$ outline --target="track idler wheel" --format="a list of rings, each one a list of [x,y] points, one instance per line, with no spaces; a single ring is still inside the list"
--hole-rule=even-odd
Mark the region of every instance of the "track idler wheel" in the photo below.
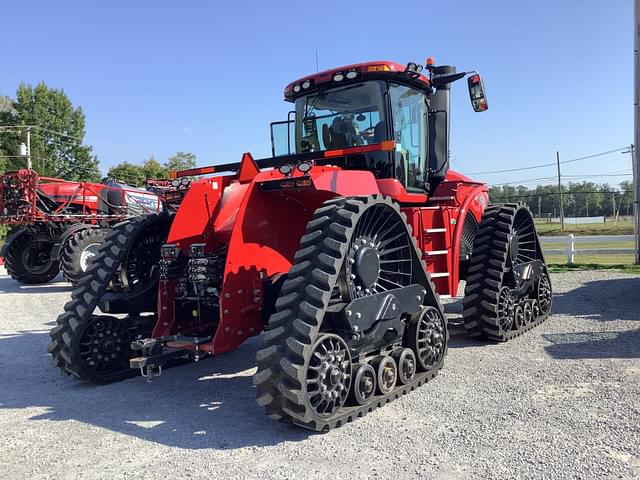
[[[344,404],[347,398],[351,381],[351,358],[348,347],[342,338],[334,334],[326,334],[319,337],[314,344],[307,368],[306,381],[309,404],[318,415],[327,416],[331,415],[340,409]]]
[[[376,391],[377,385],[377,376],[373,367],[367,363],[358,367],[354,376],[351,391],[352,399],[359,405],[364,405],[372,398]]]
[[[385,395],[391,392],[395,387],[398,377],[398,371],[396,363],[392,356],[385,355],[381,355],[374,360],[373,365],[376,371],[377,377],[377,387],[380,394]]]
[[[398,371],[398,381],[402,384],[407,384],[411,382],[415,376],[416,372],[416,358],[412,349],[404,348],[394,352],[393,357],[396,362]]]
[[[128,362],[131,338],[128,332],[128,320],[121,320],[111,316],[95,316],[84,325],[76,339],[78,343],[77,348],[86,376],[99,377],[110,377],[129,367]]]
[[[538,280],[537,291],[537,299],[541,314],[544,315],[548,314],[550,312],[552,304],[552,290],[551,285],[548,274],[546,273]]]
[[[446,354],[448,337],[445,320],[440,311],[433,307],[426,307],[412,317],[407,328],[405,345],[413,350],[416,356],[418,369],[421,371],[429,370],[437,366],[443,359]]]

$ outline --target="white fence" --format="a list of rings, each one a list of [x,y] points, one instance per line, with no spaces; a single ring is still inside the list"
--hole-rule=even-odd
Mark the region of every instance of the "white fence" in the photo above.
[[[606,222],[605,216],[595,216],[593,217],[565,217],[564,221],[566,225],[567,224],[601,224]],[[562,219],[553,217],[548,219],[550,223],[556,224],[560,224]]]
[[[540,237],[542,244],[542,249],[545,254],[559,254],[566,255],[568,264],[575,263],[575,258],[576,254],[604,255],[619,254],[635,254],[634,248],[576,248],[576,244],[580,244],[607,243],[628,243],[634,241],[634,235],[619,235],[611,236],[607,235],[591,236],[575,236],[572,234],[562,237]],[[548,245],[554,245],[559,244],[564,248],[548,248]]]

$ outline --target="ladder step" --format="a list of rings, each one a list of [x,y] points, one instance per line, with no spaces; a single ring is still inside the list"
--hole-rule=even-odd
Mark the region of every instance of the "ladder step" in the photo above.
[[[425,251],[424,254],[428,256],[440,255],[444,255],[448,254],[448,250],[437,250],[433,251]]]
[[[430,277],[433,278],[449,277],[449,272],[440,272],[436,273],[430,273]]]
[[[446,233],[446,228],[426,228],[428,229],[424,229],[424,233],[426,234],[435,233]]]

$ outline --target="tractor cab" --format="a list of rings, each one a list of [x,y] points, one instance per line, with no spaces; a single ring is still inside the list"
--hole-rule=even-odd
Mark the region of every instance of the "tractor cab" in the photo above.
[[[449,89],[452,82],[464,77],[466,73],[456,73],[455,68],[447,66],[439,67],[428,64],[429,77],[422,74],[422,67],[412,63],[405,66],[391,62],[369,62],[321,72],[292,83],[285,88],[285,99],[295,105],[287,120],[271,123],[272,153],[274,157],[347,149],[344,156],[331,156],[331,160],[315,162],[337,164],[346,169],[370,170],[376,178],[396,178],[409,191],[420,192],[431,190],[444,179],[448,169]],[[475,71],[469,82],[471,97],[475,111],[486,111],[487,105],[480,77]],[[383,145],[376,152],[374,148],[357,149],[361,147]]]

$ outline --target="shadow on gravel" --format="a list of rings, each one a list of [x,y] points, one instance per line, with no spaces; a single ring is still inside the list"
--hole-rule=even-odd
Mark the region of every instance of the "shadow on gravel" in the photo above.
[[[41,408],[46,412],[30,417],[34,421],[59,421],[74,420],[164,445],[193,449],[230,449],[244,447],[272,445],[287,441],[297,443],[313,433],[270,420],[255,401],[255,391],[252,385],[256,351],[260,345],[260,339],[253,339],[232,353],[166,370],[149,385],[141,376],[106,386],[96,386],[82,383],[70,378],[61,377],[50,365],[50,357],[45,354],[49,336],[44,332],[21,332],[15,335],[0,335],[0,409]]]
[[[576,289],[568,292],[554,295],[553,313],[581,317],[600,321],[623,320],[640,320],[640,276],[630,276],[623,278],[591,281]]]
[[[607,358],[640,358],[640,329],[615,332],[589,332],[554,334],[543,334],[544,338],[553,344],[544,348],[555,359],[581,359],[590,358],[594,359]]]
[[[14,294],[19,293],[47,293],[68,292],[72,291],[72,285],[63,281],[62,276],[58,276],[55,281],[46,284],[30,285],[22,285],[17,282],[7,275],[0,275],[0,293],[10,293]]]
[[[640,276],[629,276],[624,278],[591,281],[576,289],[562,294],[554,294],[553,313],[568,315],[581,319],[604,322],[615,321],[640,321]],[[609,358],[640,358],[640,330],[623,330],[621,331],[589,332],[572,332],[553,334],[544,334],[543,337],[552,343],[544,349],[553,357],[558,359]]]

